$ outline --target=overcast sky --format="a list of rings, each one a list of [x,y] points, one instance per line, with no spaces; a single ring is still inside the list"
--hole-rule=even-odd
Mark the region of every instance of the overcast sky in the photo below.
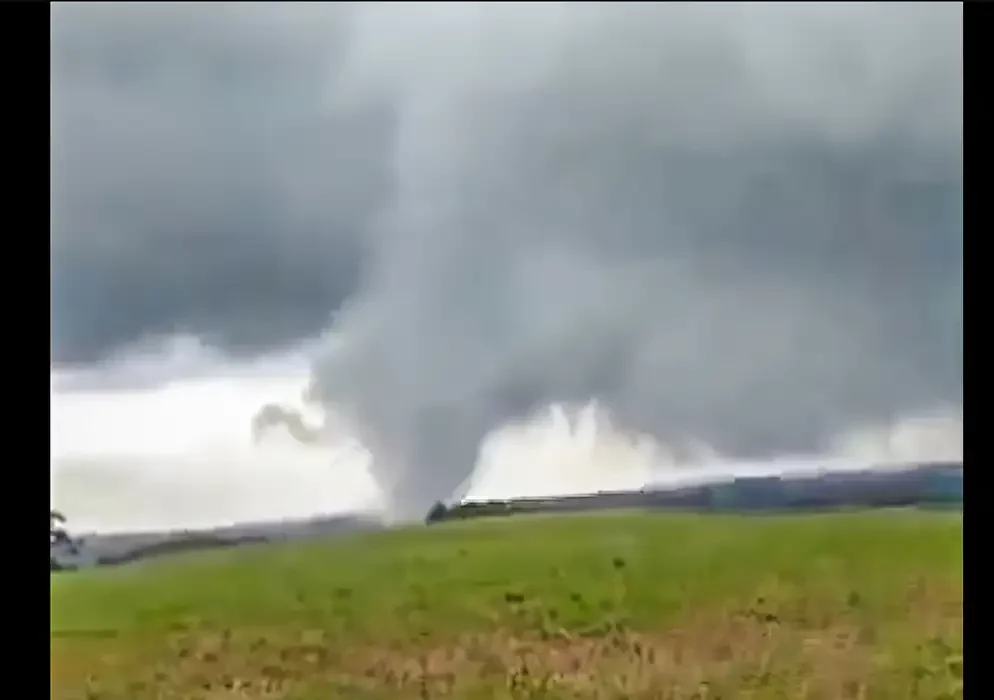
[[[57,364],[94,362],[133,343],[178,332],[198,335],[224,353],[249,355],[279,350],[333,327],[335,342],[315,369],[314,395],[351,413],[397,475],[431,462],[439,481],[452,481],[485,430],[551,399],[601,398],[631,425],[661,435],[693,435],[743,455],[810,447],[846,426],[962,400],[962,6],[958,3],[705,4],[701,3],[314,4],[74,4],[52,5],[52,152],[53,358]]]
[[[371,104],[345,110],[327,108],[343,39],[336,34],[334,13],[323,6],[124,3],[53,5],[52,24],[53,356],[58,363],[90,362],[138,339],[180,332],[196,334],[229,350],[248,353],[284,344],[327,326],[332,311],[356,288],[361,264],[360,240],[389,193],[390,113]]]

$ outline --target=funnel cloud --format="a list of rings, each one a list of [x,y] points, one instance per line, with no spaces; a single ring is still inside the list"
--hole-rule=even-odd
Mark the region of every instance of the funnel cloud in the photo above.
[[[62,363],[90,363],[140,339],[183,331],[198,335],[227,353],[257,353],[325,333],[308,394],[370,448],[375,476],[399,516],[420,515],[465,480],[488,433],[556,402],[581,405],[594,398],[619,425],[677,447],[706,445],[717,453],[750,459],[831,449],[841,434],[927,412],[962,412],[962,5],[955,3],[563,3],[176,4],[81,5],[53,7],[53,353]]]

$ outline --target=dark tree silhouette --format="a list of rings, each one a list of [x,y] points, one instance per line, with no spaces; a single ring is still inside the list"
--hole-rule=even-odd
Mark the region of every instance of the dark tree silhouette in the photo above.
[[[430,524],[444,520],[448,514],[448,509],[442,501],[437,501],[427,515],[426,518],[426,524]]]
[[[50,508],[50,546],[61,545],[67,546],[70,552],[76,553],[77,549],[73,540],[64,526],[66,522],[66,517],[59,511]]]

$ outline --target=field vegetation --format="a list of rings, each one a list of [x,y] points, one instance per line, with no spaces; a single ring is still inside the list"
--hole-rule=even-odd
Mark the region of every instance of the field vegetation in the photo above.
[[[178,555],[132,565],[51,575],[51,697],[61,700],[91,698],[185,700],[260,699],[303,700],[415,698],[793,699],[962,698],[962,514],[902,510],[788,516],[654,515],[627,513],[491,518],[309,542],[260,545]]]

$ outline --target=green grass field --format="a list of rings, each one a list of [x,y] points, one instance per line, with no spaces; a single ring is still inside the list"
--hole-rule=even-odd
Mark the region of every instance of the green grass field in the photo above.
[[[962,513],[903,511],[823,515],[753,516],[608,514],[471,521],[316,542],[258,546],[177,556],[124,567],[51,576],[52,698],[187,699],[253,698],[308,700],[403,698],[754,698],[758,700],[806,698],[962,698]]]

